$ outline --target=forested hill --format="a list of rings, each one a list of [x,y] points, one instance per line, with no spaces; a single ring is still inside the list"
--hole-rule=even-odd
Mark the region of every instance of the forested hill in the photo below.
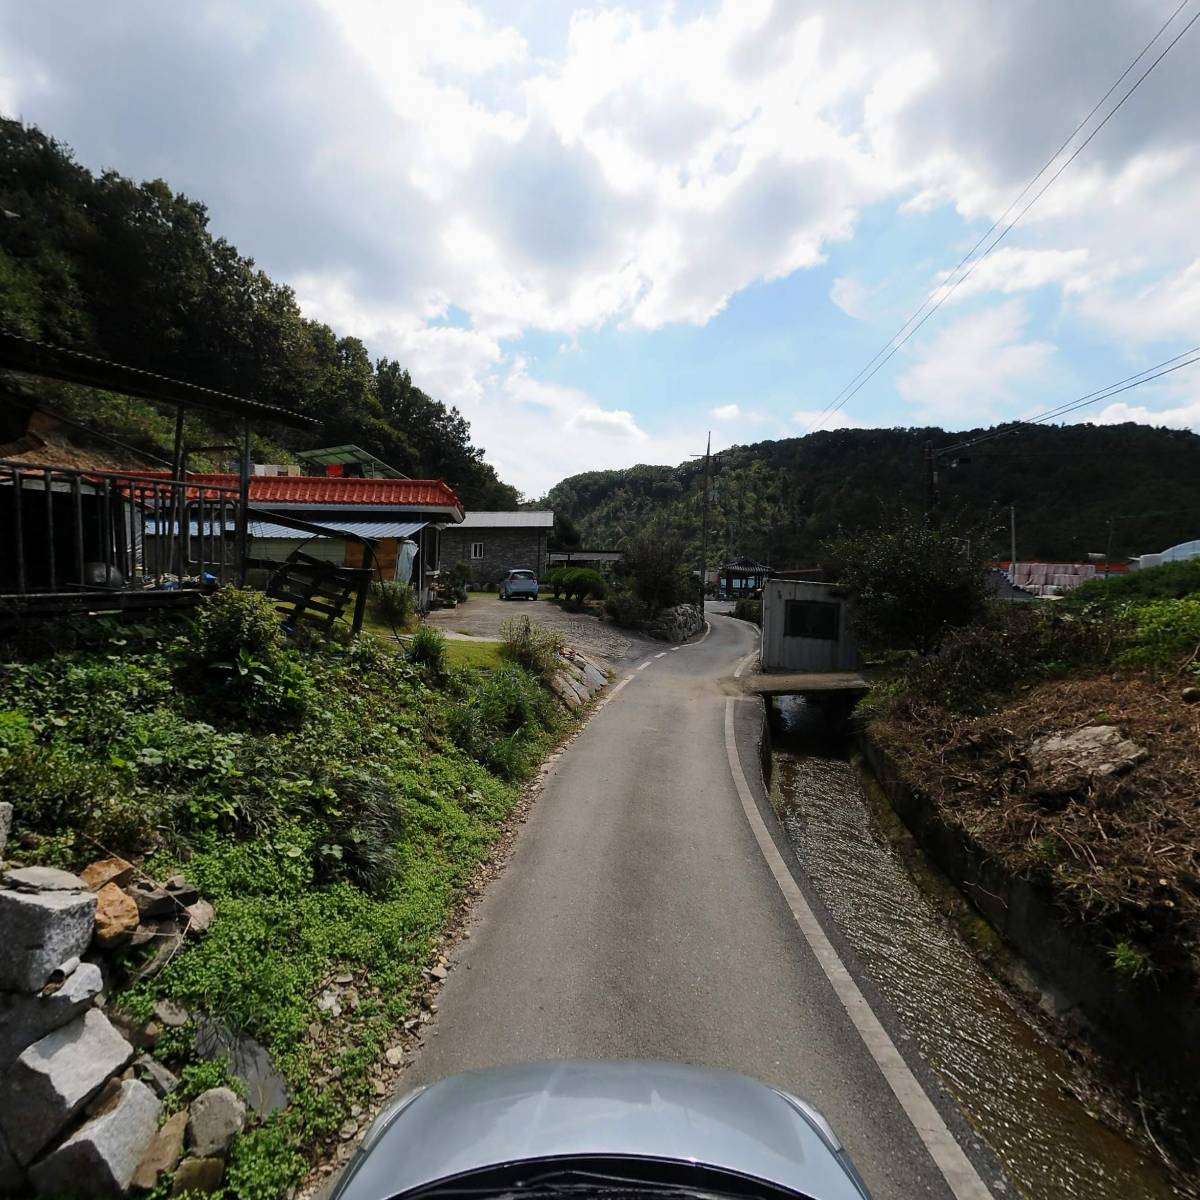
[[[263,429],[276,444],[261,446],[260,453],[354,442],[414,477],[442,477],[455,486],[468,507],[516,508],[517,491],[501,482],[470,439],[469,426],[460,413],[422,392],[398,362],[372,359],[362,342],[302,316],[291,288],[274,281],[225,240],[211,234],[205,205],[173,191],[164,181],[137,183],[111,170],[97,176],[75,162],[69,149],[34,128],[0,117],[0,324],[11,331],[309,414],[321,423],[315,434]],[[148,451],[160,453],[170,445],[171,425],[147,404],[41,384],[40,396]],[[187,440],[198,445],[230,441],[221,425],[193,418]]]
[[[1125,424],[1021,427],[964,452],[969,461],[942,460],[939,470],[942,508],[982,523],[996,513],[995,552],[1008,557],[1008,505],[1016,505],[1018,557],[1069,560],[1106,549],[1112,519],[1114,557],[1157,551],[1200,534],[1200,437],[1190,432]],[[925,495],[923,445],[947,446],[973,435],[930,429],[836,430],[733,448],[721,455],[713,470],[709,565],[745,554],[782,569],[817,563],[822,541],[839,529],[874,525],[905,507],[922,512]],[[685,537],[698,556],[703,460],[672,466],[648,466],[585,473],[563,480],[548,493],[548,504],[571,520],[587,548],[614,548],[641,526],[656,521]]]

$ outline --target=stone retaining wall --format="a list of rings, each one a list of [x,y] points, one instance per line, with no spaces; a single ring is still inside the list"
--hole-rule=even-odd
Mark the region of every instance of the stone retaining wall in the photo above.
[[[134,1186],[149,1191],[168,1175],[221,1185],[226,1150],[246,1119],[244,1103],[228,1088],[211,1088],[160,1126],[164,1099],[179,1083],[166,1066],[134,1048],[152,1044],[147,1032],[121,1013],[108,1014],[106,950],[130,944],[139,930],[169,941],[162,924],[180,925],[176,944],[207,929],[213,910],[180,878],[161,885],[149,880],[134,881],[132,865],[116,857],[92,864],[80,876],[37,864],[0,871],[0,1196],[122,1195]],[[12,806],[0,804],[0,857],[9,825]]]
[[[652,619],[641,624],[640,630],[648,636],[660,640],[672,642],[683,642],[698,634],[705,626],[704,612],[701,606],[690,604],[684,604],[662,610]]]

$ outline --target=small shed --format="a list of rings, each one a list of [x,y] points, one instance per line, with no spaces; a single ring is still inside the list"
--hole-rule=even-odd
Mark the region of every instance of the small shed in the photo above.
[[[763,672],[843,672],[857,670],[861,664],[859,650],[849,620],[849,603],[845,590],[829,583],[771,578],[767,580],[762,589],[762,638],[761,659]]]

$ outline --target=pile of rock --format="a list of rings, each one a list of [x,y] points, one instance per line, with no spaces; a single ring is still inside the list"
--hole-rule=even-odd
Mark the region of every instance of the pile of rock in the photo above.
[[[572,710],[577,710],[590,701],[597,692],[608,684],[608,676],[602,666],[573,647],[562,647],[558,654],[558,665],[550,680],[550,686],[565,705]]]
[[[654,639],[672,642],[684,642],[704,629],[705,619],[703,610],[699,605],[683,604],[670,608],[662,609],[655,617],[639,626],[643,632]]]
[[[182,879],[160,884],[133,881],[134,867],[120,859],[107,859],[90,867],[80,876],[45,866],[16,867],[0,874],[0,1142],[0,1195],[118,1195],[135,1185],[151,1189],[167,1172],[176,1171],[176,1189],[219,1186],[224,1173],[224,1152],[246,1117],[244,1106],[229,1089],[212,1089],[159,1125],[164,1100],[178,1085],[173,1073],[144,1053],[137,1058],[130,1022],[105,1015],[105,950],[134,942],[141,930],[168,943],[212,922],[212,911]],[[153,1038],[143,1030],[134,1039],[144,1047]],[[185,1137],[193,1155],[182,1161]],[[157,951],[149,962],[166,961]]]

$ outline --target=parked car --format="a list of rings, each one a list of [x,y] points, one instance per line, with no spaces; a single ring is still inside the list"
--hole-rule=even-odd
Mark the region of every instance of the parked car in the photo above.
[[[532,570],[522,569],[510,570],[499,586],[499,595],[501,600],[508,600],[520,597],[531,599],[537,599],[539,586],[536,574]]]
[[[825,1119],[805,1101],[735,1073],[664,1062],[596,1060],[534,1063],[459,1074],[408,1093],[379,1115],[332,1193],[331,1200],[513,1200],[523,1194],[542,1200],[870,1200],[866,1188]]]

